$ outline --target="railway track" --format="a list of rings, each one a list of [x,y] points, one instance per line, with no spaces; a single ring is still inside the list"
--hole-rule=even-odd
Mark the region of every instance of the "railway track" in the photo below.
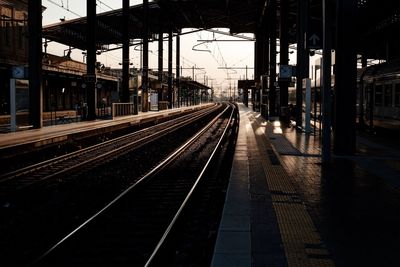
[[[75,171],[79,171],[83,168],[91,168],[93,165],[106,162],[140,147],[178,129],[188,125],[193,122],[202,118],[218,109],[218,104],[209,108],[162,123],[139,131],[77,151],[55,158],[25,167],[18,170],[7,173],[0,176],[0,196],[11,193],[29,187],[33,185],[37,185],[44,181],[55,178],[65,176]]]
[[[207,179],[206,175],[208,167],[221,144],[226,137],[227,132],[232,130],[234,110],[233,106],[229,106],[194,136],[155,167],[88,219],[66,235],[52,246],[35,261],[34,266],[150,266],[167,237],[187,205],[200,183]]]

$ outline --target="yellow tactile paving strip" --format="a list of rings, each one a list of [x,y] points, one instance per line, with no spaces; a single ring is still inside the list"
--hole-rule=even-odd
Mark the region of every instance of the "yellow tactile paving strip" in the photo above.
[[[254,130],[255,135],[259,148],[266,148],[259,151],[266,176],[266,180],[271,193],[273,205],[276,214],[287,261],[289,267],[301,266],[302,267],[307,266],[324,267],[335,266],[334,263],[325,247],[317,230],[305,206],[300,199],[291,181],[289,176],[282,165],[273,165],[266,150],[273,149],[270,142],[265,135],[265,125],[262,131],[258,130],[261,126],[256,119],[255,114],[249,114],[248,117]]]

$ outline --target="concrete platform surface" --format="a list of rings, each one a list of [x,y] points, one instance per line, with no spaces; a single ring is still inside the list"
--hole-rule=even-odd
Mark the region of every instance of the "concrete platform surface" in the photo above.
[[[156,120],[167,116],[200,108],[211,104],[205,104],[203,105],[199,105],[179,108],[159,111],[152,111],[136,115],[117,117],[113,119],[105,120],[84,121],[80,122],[49,126],[38,129],[33,129],[14,132],[0,133],[0,150],[25,144],[33,144],[35,146],[39,146],[51,143],[56,143],[65,140],[71,135],[81,134],[85,132],[87,133],[91,131],[95,132],[98,131],[106,131],[107,129],[111,131],[125,127],[142,123],[152,120]]]

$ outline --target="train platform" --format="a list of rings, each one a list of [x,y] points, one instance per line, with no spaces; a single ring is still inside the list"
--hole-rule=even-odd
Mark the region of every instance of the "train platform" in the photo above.
[[[330,164],[321,164],[321,153],[320,136],[317,131],[311,134],[299,133],[292,127],[284,127],[277,121],[266,121],[257,113],[239,103],[240,115],[240,127],[225,204],[215,247],[212,265],[220,267],[227,266],[399,266],[398,249],[400,241],[400,149],[363,134],[357,135],[357,152],[354,156],[344,157],[334,156]]]
[[[141,112],[137,115],[123,116],[110,119],[99,119],[92,121],[82,121],[65,124],[61,124],[43,127],[39,129],[32,129],[14,132],[2,133],[0,135],[0,154],[15,150],[30,150],[50,145],[54,145],[84,138],[86,138],[109,132],[117,131],[132,126],[139,126],[147,123],[156,123],[168,117],[175,116],[181,113],[189,112],[211,104],[204,104],[202,105],[198,105],[165,110],[157,111]]]

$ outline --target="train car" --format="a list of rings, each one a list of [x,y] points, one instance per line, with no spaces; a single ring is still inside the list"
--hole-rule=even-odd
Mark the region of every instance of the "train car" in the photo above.
[[[358,111],[358,118],[360,123],[364,123],[371,127],[375,127],[400,130],[400,61],[394,61],[396,62],[385,63],[373,65],[359,70],[358,75],[358,93],[357,97]]]
[[[357,77],[357,124],[377,129],[400,130],[400,61],[394,61],[394,62],[372,65],[358,70]],[[319,77],[311,81],[311,114],[312,118],[319,120],[321,117],[321,86]],[[289,105],[296,106],[296,88],[289,88]],[[303,112],[305,108],[304,98],[305,100],[305,93],[303,89]],[[332,87],[334,91],[334,75],[332,75]],[[334,106],[332,110],[334,113]]]

